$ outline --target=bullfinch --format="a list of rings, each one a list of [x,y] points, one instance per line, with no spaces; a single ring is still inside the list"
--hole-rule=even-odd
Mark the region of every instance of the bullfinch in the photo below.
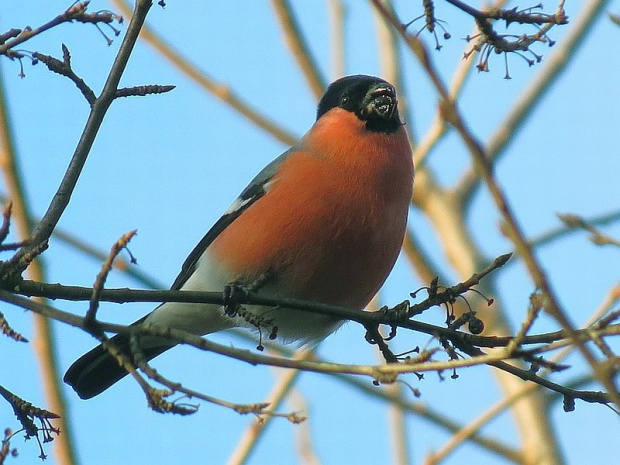
[[[399,116],[396,93],[393,86],[380,78],[363,75],[342,77],[331,84],[319,102],[316,121],[299,142],[266,166],[251,182],[196,246],[184,263],[171,289],[195,291],[221,291],[232,284],[251,287],[258,293],[274,297],[292,298],[363,310],[384,283],[398,256],[405,235],[414,174],[410,144],[404,125]],[[181,329],[200,336],[234,327],[251,327],[266,334],[274,334],[283,343],[316,344],[340,326],[342,321],[330,316],[288,308],[245,305],[241,312],[231,312],[221,305],[165,302],[134,324],[148,324]],[[84,400],[98,395],[129,373],[100,344],[74,362],[63,378]],[[174,341],[141,335],[139,342],[142,354],[148,361],[174,346]],[[119,350],[132,359],[128,334],[119,334],[110,339]]]

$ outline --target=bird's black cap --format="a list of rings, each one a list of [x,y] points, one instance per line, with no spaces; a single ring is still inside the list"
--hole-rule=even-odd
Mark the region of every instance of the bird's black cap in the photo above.
[[[375,132],[393,133],[402,125],[398,112],[396,93],[394,87],[386,81],[376,77],[364,75],[353,75],[341,78],[333,82],[329,87],[319,103],[317,113],[317,120],[323,115],[333,108],[340,108],[355,113],[360,120],[364,121],[368,130]]]

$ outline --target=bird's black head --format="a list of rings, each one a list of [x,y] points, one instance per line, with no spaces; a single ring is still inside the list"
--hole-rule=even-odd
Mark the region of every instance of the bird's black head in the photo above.
[[[319,103],[317,113],[317,119],[333,108],[340,108],[354,113],[361,121],[365,122],[366,129],[376,132],[391,133],[397,131],[402,124],[398,113],[396,93],[393,86],[380,78],[363,75],[353,75],[336,80],[330,85]]]

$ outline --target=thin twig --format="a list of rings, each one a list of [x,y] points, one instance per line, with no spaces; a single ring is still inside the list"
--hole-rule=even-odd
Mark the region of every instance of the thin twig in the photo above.
[[[620,247],[620,241],[610,236],[603,233],[582,217],[574,214],[557,214],[558,218],[569,228],[580,228],[591,233],[590,240],[597,245],[612,245]]]
[[[547,232],[530,240],[532,247],[537,248],[547,245],[560,238],[579,229],[578,227],[565,224],[564,225]],[[586,223],[593,227],[604,226],[620,221],[620,210],[616,210],[609,213],[583,218]],[[512,263],[517,263],[517,261],[513,261]]]
[[[28,340],[19,333],[12,328],[6,319],[3,313],[0,310],[0,332],[10,338],[18,342],[28,342]]]
[[[519,348],[541,311],[544,304],[544,299],[540,294],[535,292],[530,297],[530,303],[526,317],[521,326],[521,328],[517,334],[506,347],[506,353],[511,354]]]
[[[141,354],[137,340],[134,333],[131,338],[132,344],[132,355],[136,362],[136,366],[152,380],[166,387],[166,391],[155,389],[145,384],[141,385],[148,399],[150,407],[159,412],[166,413],[170,412],[185,415],[194,413],[198,410],[198,406],[183,404],[177,401],[169,401],[164,399],[178,392],[184,394],[189,398],[196,398],[212,404],[227,408],[242,414],[252,413],[256,415],[263,415],[268,416],[271,412],[266,408],[270,407],[269,402],[265,402],[249,404],[240,404],[231,402],[211,396],[203,394],[195,390],[188,388],[177,382],[174,382],[163,376],[150,366]]]
[[[427,300],[419,304],[412,305],[409,311],[409,315],[416,315],[435,305],[453,300],[445,296],[452,294],[453,296],[460,295],[480,283],[481,280],[495,270],[504,266],[509,261],[512,256],[512,253],[507,253],[498,257],[480,272],[474,274],[468,279],[456,285],[431,295]]]
[[[9,233],[10,225],[10,221],[12,209],[12,201],[7,201],[3,208],[2,217],[3,220],[0,229],[0,244],[4,243]],[[7,146],[11,145],[5,138],[5,142],[1,145]],[[5,120],[4,116],[1,120]],[[4,150],[8,150],[5,146]],[[5,129],[8,129],[5,124]]]
[[[439,111],[437,111],[432,124],[418,145],[414,147],[413,156],[415,166],[418,171],[426,167],[426,159],[430,152],[447,133],[447,126]],[[466,81],[469,76],[472,69],[474,61],[472,56],[472,59],[466,60],[460,60],[456,70],[453,74],[449,87],[449,91],[452,99],[456,101],[462,90]],[[492,8],[501,8],[506,2],[506,0],[499,0],[492,4]]]
[[[104,287],[105,282],[113,266],[114,261],[120,252],[127,247],[127,245],[132,238],[137,234],[137,230],[133,230],[124,234],[116,241],[95,280],[88,310],[85,317],[87,326],[94,326],[96,319],[96,314],[99,307],[99,303],[100,295]]]
[[[0,55],[4,55],[10,52],[11,49],[25,42],[33,37],[42,33],[65,22],[69,22],[84,14],[90,1],[75,2],[73,5],[50,21],[36,28],[27,27],[22,30],[16,35],[14,34],[16,30],[12,28],[9,35],[15,37],[11,40],[9,40],[0,45]]]
[[[91,107],[97,98],[91,88],[87,85],[85,81],[74,72],[71,66],[71,58],[70,53],[65,44],[62,44],[63,56],[63,61],[59,60],[51,56],[36,52],[32,53],[33,57],[42,62],[47,66],[50,71],[59,74],[68,78],[76,85]]]
[[[42,460],[48,458],[44,451],[42,443],[50,442],[60,435],[60,430],[52,424],[52,420],[56,421],[60,419],[59,415],[45,409],[39,408],[19,397],[0,385],[0,394],[12,407],[15,415],[22,426],[26,439],[35,437],[39,446],[40,452],[39,458]],[[35,420],[38,420],[41,426],[39,427],[35,424]]]
[[[174,89],[177,86],[171,85],[144,85],[140,86],[136,86],[127,88],[121,88],[116,91],[116,97],[118,98],[122,97],[139,96],[143,96],[155,94],[159,94],[166,93]]]

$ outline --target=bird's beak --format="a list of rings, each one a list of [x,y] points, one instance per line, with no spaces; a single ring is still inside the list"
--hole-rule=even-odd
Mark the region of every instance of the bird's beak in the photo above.
[[[380,84],[370,91],[368,93],[365,99],[364,108],[366,115],[373,115],[381,119],[390,120],[394,115],[397,110],[397,100],[394,88],[387,84]]]

